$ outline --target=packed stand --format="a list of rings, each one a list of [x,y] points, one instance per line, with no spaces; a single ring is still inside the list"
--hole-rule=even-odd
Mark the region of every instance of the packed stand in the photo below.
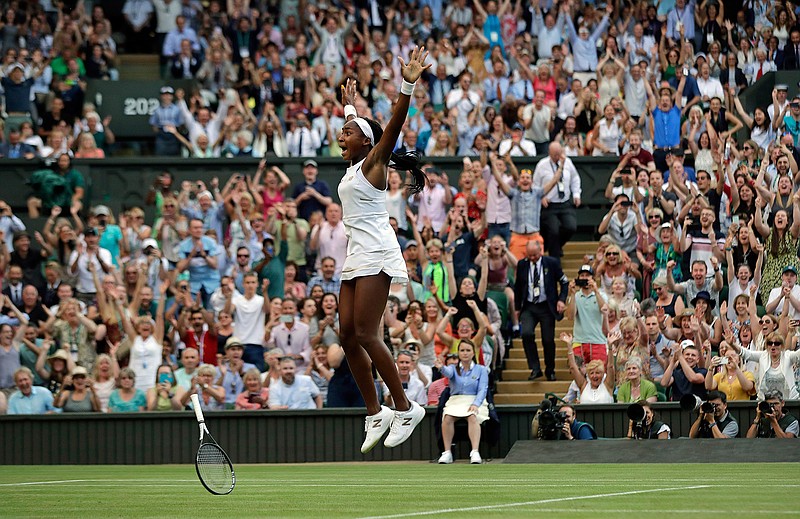
[[[386,122],[398,93],[397,57],[423,42],[431,52],[432,72],[417,88],[397,151],[417,150],[428,156],[465,156],[455,186],[447,173],[427,164],[428,185],[420,195],[407,196],[403,172],[389,172],[387,204],[413,282],[392,287],[384,319],[386,343],[394,350],[410,399],[436,404],[445,379],[464,390],[464,370],[497,366],[509,336],[520,332],[533,378],[555,379],[555,323],[563,314],[576,320],[569,363],[581,403],[650,400],[720,390],[727,399],[777,394],[797,399],[795,313],[800,310],[800,289],[795,288],[799,199],[794,190],[800,122],[800,99],[787,100],[787,87],[776,85],[772,105],[746,113],[737,95],[769,71],[800,67],[800,33],[791,4],[748,3],[740,10],[709,1],[594,5],[575,2],[425,3],[310,5],[303,13],[290,4],[259,6],[245,2],[178,2],[127,0],[123,9],[127,45],[159,50],[164,74],[198,81],[191,93],[165,86],[152,120],[156,154],[193,156],[339,156],[337,136],[343,121],[338,88],[347,77],[359,80],[358,114]],[[147,197],[157,217],[146,225],[141,207],[117,215],[84,199],[83,177],[71,166],[71,156],[100,158],[114,139],[109,127],[82,98],[81,42],[88,25],[103,52],[110,24],[97,6],[88,18],[79,10],[20,17],[19,30],[37,27],[54,42],[46,49],[3,47],[9,71],[3,80],[7,113],[31,118],[10,129],[6,157],[54,157],[56,175],[42,175],[40,196],[29,199],[29,214],[51,215],[42,234],[30,235],[8,206],[3,208],[5,295],[0,385],[7,396],[19,387],[13,411],[181,409],[197,391],[205,408],[274,409],[361,405],[337,339],[338,276],[347,247],[341,210],[311,157],[303,162],[303,179],[293,180],[264,160],[256,172],[176,186],[169,172],[160,176]],[[582,183],[570,156],[620,156],[606,193],[613,206],[600,225],[601,246],[571,282],[559,267],[563,246],[576,230]],[[55,93],[14,90],[40,83],[50,70]],[[514,157],[542,156],[533,169],[517,169]],[[538,325],[545,348],[543,374],[533,333]],[[31,66],[16,62],[23,51],[31,52]],[[54,201],[53,182],[66,186]],[[15,97],[23,110],[8,109]],[[484,386],[468,389],[490,396]]]

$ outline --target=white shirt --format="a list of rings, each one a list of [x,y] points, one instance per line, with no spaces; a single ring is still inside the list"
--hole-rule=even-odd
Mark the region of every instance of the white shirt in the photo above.
[[[432,187],[427,184],[419,195],[417,227],[421,232],[423,230],[425,217],[429,218],[433,230],[438,233],[444,224],[446,217],[446,209],[445,200],[446,194],[445,187],[440,184],[437,184]]]
[[[250,344],[261,345],[264,341],[264,334],[265,314],[263,310],[264,301],[264,297],[256,294],[251,299],[247,299],[244,295],[235,292],[232,297],[232,303],[235,307],[234,332],[237,338],[245,344]]]
[[[512,156],[528,156],[532,157],[536,155],[536,150],[534,142],[524,137],[519,144],[513,143],[511,139],[505,139],[501,141],[498,148],[498,152],[501,156],[508,153]]]
[[[724,100],[724,94],[722,86],[719,80],[709,76],[707,80],[698,76],[696,79],[697,85],[701,95],[701,97],[706,96],[709,98],[718,97]]]
[[[78,267],[76,272],[77,276],[77,280],[75,288],[77,292],[84,293],[96,293],[96,288],[94,284],[92,274],[87,268],[89,261],[93,264],[99,276],[103,272],[102,268],[95,254],[91,254],[91,259],[86,252],[78,255],[78,251],[73,251],[70,256],[68,263],[70,267],[77,261]],[[98,248],[100,256],[104,264],[112,266],[112,257],[109,250],[102,248]]]
[[[775,301],[783,298],[782,291],[782,287],[779,286],[771,290],[769,296],[767,304],[768,306]],[[786,299],[782,304],[789,304],[789,320],[795,320],[800,319],[800,312]],[[792,287],[791,294],[795,299],[800,299],[800,285],[796,284]],[[783,307],[779,301],[777,308],[772,313],[775,315],[779,315],[782,313]]]
[[[269,400],[268,401],[270,406],[288,406],[288,409],[317,409],[314,398],[320,394],[319,389],[310,377],[303,375],[296,374],[295,379],[292,385],[286,385],[281,378],[270,384]]]
[[[577,171],[570,158],[566,158],[561,180],[550,192],[545,194],[546,199],[553,203],[565,202],[575,198],[581,198],[581,181]],[[551,180],[558,167],[548,156],[539,161],[534,171],[533,180],[533,185],[542,188]],[[562,194],[559,196],[559,187],[561,187]]]
[[[405,395],[410,401],[414,401],[423,406],[427,405],[427,391],[423,383],[419,379],[418,377],[410,376],[407,386],[404,390]],[[381,382],[384,394],[389,394],[389,390],[385,383]]]
[[[288,133],[286,137],[287,147],[291,156],[295,157],[316,156],[317,152],[321,145],[321,141],[319,136],[315,130],[307,127],[300,128]]]

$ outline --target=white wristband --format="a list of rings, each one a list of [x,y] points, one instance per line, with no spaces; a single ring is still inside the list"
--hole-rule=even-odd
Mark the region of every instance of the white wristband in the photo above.
[[[407,95],[411,96],[413,94],[416,83],[410,83],[405,80],[403,80],[401,87],[401,93]]]
[[[356,109],[353,105],[352,105],[347,104],[344,108],[344,112],[345,120],[347,120],[351,115],[354,117],[358,117]]]

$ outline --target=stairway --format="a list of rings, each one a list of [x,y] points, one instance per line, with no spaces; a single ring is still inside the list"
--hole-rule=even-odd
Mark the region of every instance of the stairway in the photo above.
[[[514,339],[502,374],[502,381],[498,382],[494,402],[499,405],[538,405],[545,397],[545,393],[554,393],[559,396],[564,396],[572,380],[567,364],[567,345],[558,338],[562,332],[572,333],[573,322],[565,319],[556,323],[556,381],[550,382],[543,377],[533,381],[526,380],[530,374],[522,344],[521,339]],[[598,242],[570,242],[565,245],[562,261],[562,268],[569,279],[574,279],[580,266],[584,263],[583,258],[586,254],[595,254]],[[539,356],[544,370],[544,358],[539,329],[537,327],[536,333]]]

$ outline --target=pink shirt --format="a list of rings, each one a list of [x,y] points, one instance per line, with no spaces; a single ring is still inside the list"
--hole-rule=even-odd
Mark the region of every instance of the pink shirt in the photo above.
[[[336,267],[335,276],[340,277],[347,254],[347,246],[348,240],[346,235],[345,226],[341,220],[334,228],[325,220],[319,227],[318,246],[319,250],[315,264],[315,268],[321,275],[320,268],[321,259],[325,257],[332,257],[335,261]]]
[[[542,90],[545,94],[545,102],[556,101],[556,94],[557,86],[555,82],[552,77],[546,82],[542,82],[537,76],[533,82],[533,84],[535,91]]]
[[[486,182],[487,201],[485,210],[487,223],[492,224],[496,223],[499,224],[510,223],[511,219],[511,202],[509,197],[504,194],[488,166],[483,169],[483,177]],[[501,177],[509,187],[515,187],[512,175],[505,174]]]

